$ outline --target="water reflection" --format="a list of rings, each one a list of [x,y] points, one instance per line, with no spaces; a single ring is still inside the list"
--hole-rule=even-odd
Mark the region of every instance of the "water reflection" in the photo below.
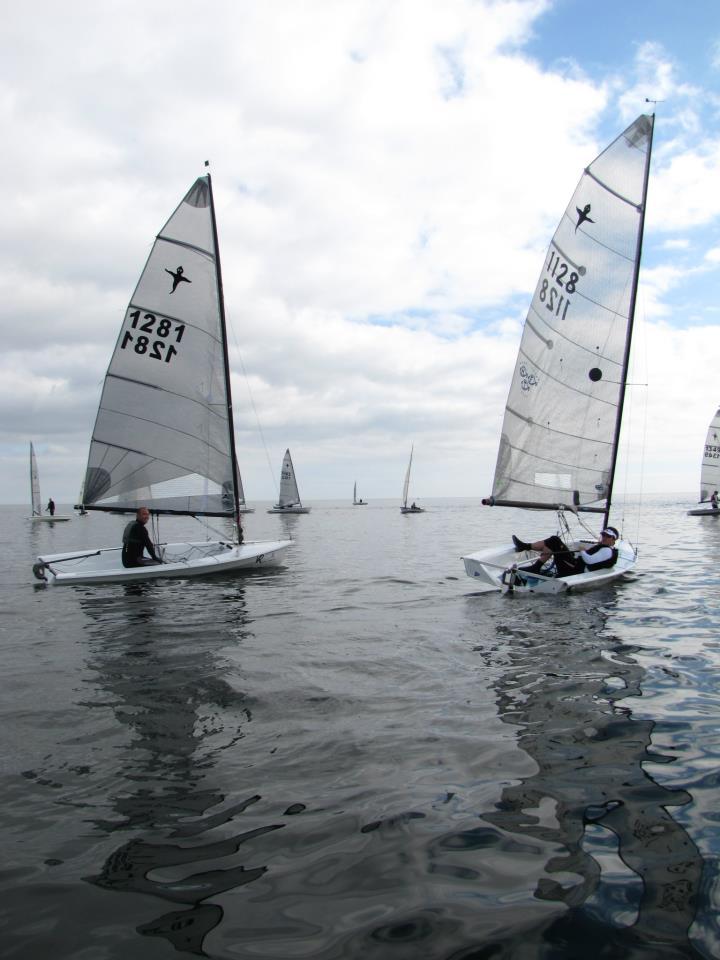
[[[167,938],[176,949],[201,955],[204,937],[223,919],[222,906],[207,901],[224,892],[256,881],[268,868],[258,861],[258,839],[284,826],[277,822],[238,832],[236,822],[260,799],[256,794],[228,806],[225,792],[215,781],[216,765],[222,753],[242,740],[253,715],[249,698],[227,681],[233,668],[222,651],[229,644],[241,644],[250,634],[243,582],[236,579],[203,584],[199,595],[194,584],[134,584],[102,594],[91,593],[80,603],[86,616],[90,651],[88,666],[95,676],[88,707],[111,712],[127,737],[110,777],[110,816],[94,816],[94,825],[109,834],[132,831],[135,836],[109,853],[99,873],[84,879],[106,890],[149,895],[186,906],[137,927],[140,935]],[[217,868],[214,860],[233,857],[252,840],[248,863]],[[222,828],[231,833],[200,844],[194,838]],[[208,861],[202,870],[193,866]]]
[[[642,764],[672,761],[650,750],[654,722],[632,717],[632,699],[642,696],[643,670],[632,656],[634,651],[607,632],[607,616],[582,597],[569,602],[543,605],[542,616],[522,603],[505,604],[508,615],[496,625],[497,636],[505,642],[509,664],[496,686],[500,716],[504,722],[518,728],[518,745],[537,763],[537,772],[506,788],[495,810],[483,818],[514,837],[539,840],[556,848],[534,890],[536,899],[563,904],[569,908],[562,917],[533,931],[531,938],[540,957],[548,945],[584,944],[584,956],[689,958],[697,955],[687,936],[696,913],[703,861],[696,845],[669,811],[692,800],[684,790],[669,790],[652,779]],[[616,593],[603,598],[615,603]]]

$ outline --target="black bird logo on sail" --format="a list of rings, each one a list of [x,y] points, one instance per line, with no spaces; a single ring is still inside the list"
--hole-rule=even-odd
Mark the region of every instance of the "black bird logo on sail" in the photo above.
[[[165,270],[173,279],[172,289],[170,290],[170,294],[174,293],[178,286],[182,282],[189,283],[193,282],[185,277],[182,265],[178,266],[175,271],[165,268]]]
[[[589,216],[591,209],[591,204],[589,203],[582,208],[576,207],[578,218],[575,229],[575,233],[584,222],[594,223],[595,221]]]

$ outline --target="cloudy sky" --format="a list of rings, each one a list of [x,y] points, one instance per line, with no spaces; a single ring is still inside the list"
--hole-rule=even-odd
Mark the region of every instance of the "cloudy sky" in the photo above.
[[[6,6],[0,40],[0,117],[5,200],[0,245],[0,314],[4,343],[0,359],[0,504],[28,501],[28,442],[36,444],[43,494],[68,503],[77,496],[105,371],[129,300],[156,233],[210,159],[219,222],[240,462],[248,501],[274,499],[283,451],[291,447],[303,499],[348,498],[355,479],[364,498],[399,497],[411,442],[415,444],[414,495],[482,497],[490,492],[500,426],[524,316],[552,233],[583,169],[630,121],[659,101],[624,457],[631,489],[696,492],[704,436],[720,397],[720,3],[692,0],[692,15],[676,0],[346,0],[151,0],[37,0]]]

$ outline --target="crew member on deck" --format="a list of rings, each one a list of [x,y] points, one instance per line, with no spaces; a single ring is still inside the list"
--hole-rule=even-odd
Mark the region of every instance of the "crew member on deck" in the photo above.
[[[161,559],[156,555],[155,550],[146,528],[150,515],[149,510],[145,507],[141,507],[137,511],[135,520],[127,524],[123,533],[122,560],[123,566],[127,568],[154,565],[162,563]],[[145,549],[150,554],[149,558],[143,555]]]
[[[615,527],[609,526],[601,531],[599,542],[576,554],[570,550],[558,536],[552,536],[544,540],[528,543],[522,541],[513,534],[512,538],[516,551],[534,550],[540,553],[540,557],[532,567],[528,568],[530,572],[540,572],[542,568],[550,559],[554,558],[557,575],[561,577],[576,575],[584,572],[597,570],[614,566],[617,561],[618,553],[615,544],[619,534]]]

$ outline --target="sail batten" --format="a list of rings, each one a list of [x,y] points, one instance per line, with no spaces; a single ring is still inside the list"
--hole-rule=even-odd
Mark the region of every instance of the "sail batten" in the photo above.
[[[128,511],[146,505],[151,511],[234,516],[237,509],[239,475],[235,463],[231,397],[217,236],[210,177],[199,178],[158,234],[129,303],[105,380],[91,443],[84,485],[84,502],[89,508]]]
[[[546,503],[550,506],[564,502],[573,490],[573,508],[602,503],[609,509],[617,450],[617,434],[627,375],[628,352],[635,301],[652,133],[653,117],[641,116],[585,169],[550,243],[528,312],[506,406],[491,501],[514,505]]]

